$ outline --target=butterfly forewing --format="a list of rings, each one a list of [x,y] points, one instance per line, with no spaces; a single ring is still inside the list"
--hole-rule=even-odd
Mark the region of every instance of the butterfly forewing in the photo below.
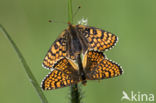
[[[68,35],[66,31],[64,31],[59,37],[59,38],[55,40],[55,41],[52,45],[44,59],[43,64],[44,67],[49,69],[52,68],[55,63],[62,58],[67,55],[66,50],[67,52],[66,48],[67,44],[67,35]]]
[[[78,76],[78,68],[76,64],[71,60],[66,58],[64,58],[60,59],[54,66],[54,69],[57,69],[62,71],[69,75],[70,75],[74,78],[77,78]]]
[[[98,66],[98,65],[104,58],[104,56],[102,52],[94,51],[87,51],[84,57],[83,62],[83,67],[85,70],[87,74],[88,72],[92,71],[93,68]]]
[[[103,30],[97,28],[84,26],[82,25],[77,25],[78,30],[87,40],[89,46],[88,49],[92,49],[96,51],[96,50],[101,51],[103,51],[111,48],[116,44],[118,37],[113,34],[109,32],[107,32]]]
[[[42,89],[45,90],[55,89],[64,87],[69,86],[72,84],[76,83],[75,82],[71,76],[60,70],[56,69],[54,70],[49,74],[48,75],[43,81],[42,84]]]
[[[79,68],[74,68],[77,66],[73,64],[68,61],[71,61],[65,58],[63,58],[59,60],[54,66],[55,69],[49,74],[48,75],[43,81],[42,83],[42,87],[44,90],[55,89],[64,87],[69,86],[76,83],[80,81],[79,78],[77,69]]]
[[[110,78],[118,76],[122,74],[122,70],[120,66],[117,64],[105,58],[96,66],[94,67],[89,67],[90,69],[87,74],[87,79],[91,80],[95,80],[102,79]],[[96,53],[98,53],[97,51]]]

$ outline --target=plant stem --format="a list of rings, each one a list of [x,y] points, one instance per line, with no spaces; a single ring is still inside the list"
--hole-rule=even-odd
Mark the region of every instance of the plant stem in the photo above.
[[[80,103],[80,92],[77,84],[75,84],[71,86],[71,103]]]
[[[78,86],[78,84],[75,84],[71,86],[71,103],[80,103],[80,94]],[[68,23],[69,21],[72,25],[73,21],[73,17],[72,6],[72,0],[68,0]],[[81,61],[80,60],[80,62],[81,62]]]
[[[72,25],[73,21],[73,17],[72,6],[72,0],[68,0],[68,23],[69,21]]]
[[[37,82],[37,81],[34,76],[32,72],[31,71],[31,70],[23,56],[19,49],[16,45],[15,43],[10,36],[4,27],[0,24],[0,28],[4,35],[4,37],[5,35],[7,39],[8,39],[16,53],[17,53],[19,59],[22,64],[22,66],[23,66],[26,73],[29,79],[36,91],[40,98],[42,102],[43,103],[48,103],[48,102],[41,89],[38,83]]]

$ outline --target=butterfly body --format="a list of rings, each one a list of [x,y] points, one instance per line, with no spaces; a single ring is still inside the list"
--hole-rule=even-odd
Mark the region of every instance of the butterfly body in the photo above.
[[[79,69],[79,74],[80,80],[83,82],[81,83],[85,85],[87,83],[85,69],[83,67],[82,61],[80,55],[78,55],[77,60],[78,65]]]
[[[73,25],[69,24],[69,26],[67,30],[66,30],[68,34],[67,44],[68,42],[67,47],[68,52],[67,50],[68,57],[72,59],[76,59],[79,54],[83,53],[87,50],[88,46],[87,42],[81,37],[81,33],[76,29],[78,29],[76,25]]]

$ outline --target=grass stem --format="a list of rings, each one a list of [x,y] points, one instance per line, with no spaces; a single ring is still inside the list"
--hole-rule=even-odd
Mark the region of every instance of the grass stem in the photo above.
[[[0,29],[3,33],[4,35],[8,40],[11,44],[13,48],[17,54],[18,57],[27,75],[29,79],[29,80],[32,84],[40,98],[42,102],[43,103],[48,103],[48,102],[41,89],[38,83],[37,82],[37,81],[31,70],[22,54],[17,46],[13,40],[8,33],[4,27],[0,24]]]

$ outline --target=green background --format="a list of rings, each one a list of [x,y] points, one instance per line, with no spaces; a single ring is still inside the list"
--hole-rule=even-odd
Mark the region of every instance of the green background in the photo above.
[[[76,11],[76,9],[79,5],[82,7],[78,13],[74,18],[74,24],[83,17],[88,18],[88,25],[100,28],[111,32],[115,34],[119,37],[119,41],[115,47],[109,51],[105,52],[108,58],[119,63],[123,67],[124,73],[123,75],[116,78],[98,81],[88,81],[87,86],[81,86],[82,96],[83,97],[82,101],[85,103],[121,103],[122,91],[125,90],[129,96],[131,91],[145,93],[151,93],[156,95],[156,66],[155,68],[156,60],[156,17],[156,0],[73,0],[73,11]],[[42,80],[50,71],[46,69],[41,66],[43,59],[48,50],[50,46],[57,37],[67,26],[67,0],[0,0],[0,24],[3,24],[21,51],[30,67],[37,80],[39,84]],[[29,80],[15,52],[8,41],[0,31],[0,103],[40,103],[40,100],[37,94]],[[44,93],[50,103],[68,103],[70,96],[70,87],[49,91],[44,91]],[[57,22],[55,23],[48,23],[49,18]],[[66,22],[64,23],[56,23],[58,22]],[[124,102],[131,103],[125,100]]]

